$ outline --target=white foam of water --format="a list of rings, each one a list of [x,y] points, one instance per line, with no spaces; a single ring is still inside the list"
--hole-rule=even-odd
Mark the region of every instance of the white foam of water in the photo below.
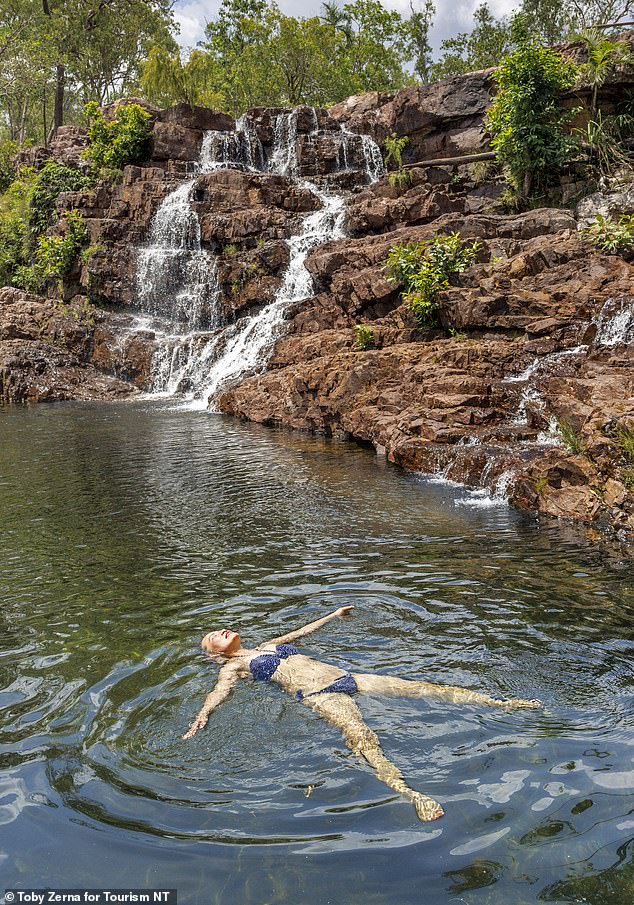
[[[454,505],[475,508],[490,508],[509,505],[509,494],[515,475],[514,471],[508,470],[502,473],[498,479],[493,490],[483,487],[470,491],[467,496],[456,500]],[[486,468],[482,478],[485,479]]]
[[[207,401],[230,382],[235,382],[247,374],[264,369],[283,323],[285,312],[291,305],[310,297],[312,290],[312,278],[305,265],[307,255],[313,248],[326,241],[343,237],[344,200],[341,196],[326,194],[310,183],[303,184],[318,195],[323,207],[305,218],[302,231],[290,239],[290,261],[280,289],[271,303],[247,321],[229,342],[223,354],[213,366],[203,390],[194,407],[203,408],[207,406]]]
[[[293,175],[297,168],[297,111],[293,109],[290,113],[280,114],[276,117],[274,129],[274,145],[268,168],[270,172],[282,175]]]
[[[204,133],[198,169],[198,173],[205,173],[236,166],[242,166],[253,173],[264,169],[264,152],[260,139],[246,114],[237,120],[235,130],[231,132],[210,130]]]
[[[582,344],[570,349],[548,354],[542,357],[537,357],[524,371],[517,375],[505,378],[504,382],[509,383],[530,381],[534,375],[546,365],[552,365],[559,361],[569,357],[577,356],[588,351],[588,346]]]
[[[593,322],[597,327],[597,332],[594,341],[595,346],[602,347],[613,347],[619,345],[631,343],[634,339],[634,301],[630,300],[615,301],[610,299],[605,304],[602,310]]]
[[[429,484],[443,486],[463,492],[467,495],[454,498],[454,505],[460,507],[483,508],[507,507],[509,503],[508,498],[510,489],[515,476],[514,471],[508,470],[500,475],[493,490],[486,487],[470,489],[463,483],[447,477],[447,473],[451,468],[451,462],[444,472],[430,475],[424,475],[425,482]],[[492,462],[489,462],[482,475],[481,480],[485,480],[492,466]]]
[[[563,442],[559,428],[559,424],[556,417],[552,416],[549,420],[548,430],[544,432],[539,433],[536,441],[538,445],[545,446],[562,446]]]
[[[376,142],[368,135],[361,135],[364,158],[365,158],[366,168],[370,182],[373,183],[377,181],[385,175],[386,169],[380,149]]]
[[[368,135],[351,132],[343,126],[340,135],[340,155],[343,169],[348,171],[350,154],[354,152],[354,144],[360,145],[366,173],[371,184],[376,182],[385,175],[386,169],[380,149],[376,142]]]

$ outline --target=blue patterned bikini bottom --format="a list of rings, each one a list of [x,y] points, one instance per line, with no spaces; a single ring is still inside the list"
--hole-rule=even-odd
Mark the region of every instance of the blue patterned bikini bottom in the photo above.
[[[333,693],[342,693],[352,695],[358,692],[358,687],[356,682],[351,673],[347,673],[337,679],[332,683],[319,691],[305,694],[301,691],[297,691],[295,696],[298,701],[318,694]]]

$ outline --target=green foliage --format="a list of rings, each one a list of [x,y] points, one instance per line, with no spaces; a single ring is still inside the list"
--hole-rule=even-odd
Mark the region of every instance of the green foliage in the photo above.
[[[538,495],[541,495],[548,486],[548,478],[544,475],[540,475],[535,482],[535,490]]]
[[[162,106],[183,102],[187,103],[191,106],[200,105],[217,108],[223,105],[223,94],[216,86],[221,83],[222,75],[218,64],[212,55],[196,50],[192,51],[187,60],[183,61],[179,50],[171,51],[159,44],[150,48],[147,60],[143,64],[141,70],[141,85],[145,97],[152,102]]]
[[[481,69],[497,66],[511,47],[511,29],[507,19],[496,20],[486,3],[482,3],[474,12],[474,28],[470,34],[461,33],[454,37],[442,41],[441,46],[442,56],[432,67],[433,81]]]
[[[117,107],[112,121],[107,122],[97,103],[91,102],[85,106],[85,113],[89,123],[89,144],[85,155],[98,167],[121,168],[128,164],[140,163],[146,155],[151,130],[150,125],[150,113],[137,104],[122,104]]]
[[[365,351],[374,348],[375,342],[375,338],[373,330],[366,325],[358,324],[354,326],[355,336],[355,350],[360,351]]]
[[[390,172],[388,177],[390,185],[394,188],[401,190],[411,183],[411,176],[408,170],[404,166],[402,160],[402,153],[409,141],[408,135],[400,137],[394,132],[386,138],[385,143],[386,152],[384,162],[387,168],[391,162],[395,165],[396,169]]]
[[[480,246],[478,242],[464,243],[457,232],[447,236],[437,235],[428,241],[405,244],[400,243],[391,247],[387,262],[388,278],[390,282],[403,286],[402,298],[407,301],[419,324],[422,328],[433,326],[436,320],[438,305],[437,294],[449,286],[449,277],[455,273],[463,272],[474,263]]]
[[[625,41],[611,41],[602,31],[595,29],[587,29],[578,37],[586,51],[586,62],[578,69],[578,83],[591,87],[591,110],[594,119],[597,112],[598,90],[615,71],[618,67],[632,64],[633,58],[629,44]]]
[[[617,443],[629,467],[634,466],[634,430],[624,425],[619,425],[616,432]]]
[[[69,273],[82,248],[86,244],[88,236],[87,230],[80,213],[76,211],[66,211],[63,217],[66,228],[64,235],[46,236],[40,236],[38,240],[35,257],[34,272],[36,279],[41,282],[54,278],[61,279]]]
[[[576,66],[553,50],[541,47],[535,38],[527,32],[522,16],[515,16],[511,27],[515,49],[505,57],[493,77],[498,85],[498,92],[486,118],[487,128],[492,137],[491,145],[508,172],[511,182],[520,195],[525,198],[547,186],[559,169],[570,159],[576,143],[563,127],[571,118],[571,113],[562,112],[559,101],[560,93],[573,86],[576,76]]]
[[[238,249],[238,245],[234,243],[229,243],[228,245],[224,246],[223,250],[223,254],[231,256],[237,253]]]
[[[30,198],[30,208],[29,221],[32,234],[36,236],[44,232],[56,219],[56,202],[60,193],[70,191],[84,191],[90,188],[93,183],[92,177],[82,173],[78,170],[52,161],[47,161],[35,180]]]
[[[394,131],[385,139],[386,154],[384,160],[386,167],[392,162],[399,169],[403,167],[402,156],[402,152],[409,142],[408,136],[399,137]]]
[[[624,150],[622,142],[628,135],[631,124],[628,116],[604,116],[599,109],[595,114],[595,118],[588,121],[585,128],[575,130],[587,148],[589,156],[589,162],[599,175],[607,176],[622,168],[629,166],[629,159]]]
[[[29,275],[25,269],[30,266],[30,232],[29,221],[31,196],[36,178],[35,171],[24,168],[16,179],[0,197],[0,285],[13,285],[28,289]]]
[[[224,108],[235,116],[254,106],[294,106],[302,103],[325,107],[351,95],[373,90],[393,91],[412,81],[406,64],[413,59],[415,66],[425,69],[427,51],[425,10],[406,21],[398,12],[386,10],[380,0],[355,0],[340,6],[331,1],[322,5],[321,18],[284,16],[273,0],[222,0],[216,17],[207,24],[205,50],[212,62],[214,74],[213,87],[224,97]]]
[[[8,136],[19,143],[47,143],[53,126],[68,122],[81,123],[84,103],[89,99],[103,104],[123,95],[138,93],[139,65],[151,43],[175,47],[171,32],[176,32],[171,0],[106,0],[92,3],[87,0],[4,0],[0,5],[0,49],[2,53],[0,72],[0,121]],[[56,105],[56,94],[61,102]]]
[[[15,177],[16,173],[13,163],[13,159],[18,149],[17,144],[10,140],[0,141],[0,192],[5,192]]]
[[[60,192],[80,190],[89,186],[92,181],[77,170],[48,161],[39,173],[30,168],[23,168],[0,199],[0,283],[34,291],[49,277],[62,276],[68,261],[72,261],[78,249],[85,242],[85,229],[78,212],[67,212],[63,218],[67,227],[64,236],[44,236],[43,234],[56,219],[55,203]]]
[[[617,254],[633,250],[634,245],[634,215],[628,216],[621,216],[617,222],[611,217],[597,214],[593,222],[586,228],[581,231],[582,238],[594,245],[607,254]]]
[[[569,451],[575,455],[585,455],[586,451],[586,447],[580,433],[574,429],[572,425],[567,421],[563,419],[557,419],[557,428],[563,443]]]

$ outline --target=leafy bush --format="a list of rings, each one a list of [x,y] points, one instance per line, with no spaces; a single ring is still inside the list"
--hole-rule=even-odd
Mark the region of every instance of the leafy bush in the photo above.
[[[611,217],[597,214],[594,221],[586,228],[581,231],[582,238],[591,243],[607,254],[616,254],[630,250],[634,247],[634,215],[622,215],[617,222]]]
[[[15,142],[8,140],[0,141],[0,192],[5,192],[16,176],[15,168],[13,164],[13,160],[18,148]]]
[[[88,239],[88,233],[80,213],[76,211],[66,211],[63,218],[66,224],[65,234],[61,236],[41,236],[38,240],[34,269],[35,277],[40,283],[52,278],[61,279],[69,273],[75,260]]]
[[[437,294],[449,285],[449,278],[451,274],[465,271],[474,262],[480,246],[479,242],[463,243],[458,233],[454,233],[447,236],[437,235],[428,241],[408,244],[400,243],[391,247],[387,262],[388,278],[391,283],[403,285],[404,289],[402,296],[408,303],[420,327],[429,327],[435,323],[438,305]]]
[[[523,16],[515,16],[512,25],[512,32],[515,49],[505,57],[493,77],[500,88],[486,116],[486,126],[492,137],[491,145],[508,172],[510,179],[517,191],[527,198],[536,190],[545,187],[562,166],[571,158],[577,142],[565,131],[564,126],[572,117],[572,112],[562,112],[559,102],[560,93],[574,85],[578,67],[553,50],[541,47],[535,37],[529,33]]]
[[[55,204],[60,193],[70,191],[84,191],[90,188],[93,183],[92,177],[82,173],[78,170],[52,161],[47,162],[36,177],[31,195],[29,219],[32,235],[37,236],[44,232],[57,218]]]
[[[360,351],[365,351],[374,348],[375,342],[375,337],[372,329],[365,325],[359,324],[354,326],[355,336],[355,350]]]
[[[386,153],[384,161],[386,168],[391,162],[396,166],[396,170],[390,172],[388,177],[390,185],[397,188],[402,189],[411,182],[411,175],[404,167],[402,160],[402,153],[409,140],[407,136],[398,137],[396,133],[392,132],[385,140]]]
[[[29,221],[31,196],[36,178],[35,170],[24,168],[19,176],[0,197],[0,285],[13,285],[23,288],[31,288],[28,274],[23,270],[30,267],[30,234]]]
[[[85,106],[85,112],[89,122],[89,143],[85,156],[98,167],[105,167],[119,169],[126,165],[141,162],[146,155],[151,130],[150,125],[150,113],[137,104],[123,104],[117,107],[112,122],[107,122],[100,108],[94,101]]]

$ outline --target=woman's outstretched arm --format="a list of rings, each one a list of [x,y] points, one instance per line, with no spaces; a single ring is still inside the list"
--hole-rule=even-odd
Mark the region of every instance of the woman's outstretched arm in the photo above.
[[[241,670],[241,664],[237,662],[230,662],[223,666],[220,671],[216,685],[206,698],[200,712],[191,724],[189,730],[182,736],[183,740],[192,738],[198,730],[204,728],[211,712],[227,698],[240,676]]]
[[[313,632],[336,617],[343,616],[349,613],[355,607],[351,606],[344,606],[325,616],[298,629],[272,639],[265,643],[272,644],[276,644],[290,642],[309,634]]]

